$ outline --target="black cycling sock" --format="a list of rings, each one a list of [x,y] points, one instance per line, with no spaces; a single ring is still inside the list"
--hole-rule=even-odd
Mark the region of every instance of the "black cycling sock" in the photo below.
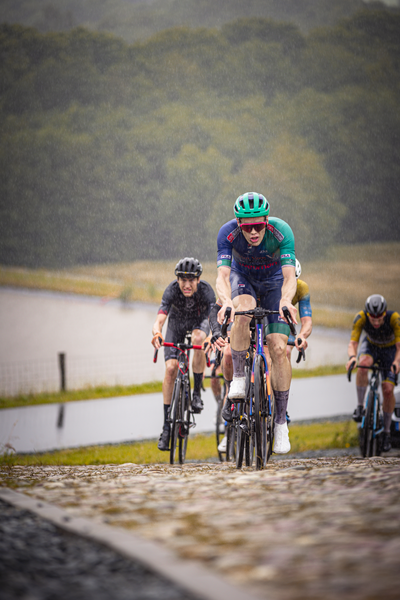
[[[275,414],[275,423],[282,424],[286,423],[286,415],[288,403],[289,391],[274,391],[276,411]]]
[[[193,373],[194,379],[194,392],[200,394],[200,391],[203,378],[203,374],[201,373]]]
[[[168,424],[167,421],[169,417],[170,405],[164,404],[164,426]]]

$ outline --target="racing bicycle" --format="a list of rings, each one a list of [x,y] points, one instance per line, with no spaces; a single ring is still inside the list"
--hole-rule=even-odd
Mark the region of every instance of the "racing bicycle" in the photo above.
[[[263,469],[272,453],[274,433],[275,403],[271,387],[268,365],[264,350],[264,318],[271,314],[279,314],[279,311],[272,311],[258,306],[254,309],[243,311],[237,311],[234,315],[245,315],[254,318],[254,327],[251,326],[252,340],[247,354],[245,372],[246,379],[245,400],[232,404],[233,410],[233,423],[236,434],[236,467],[241,469],[244,459],[246,466],[252,466],[254,459],[257,470]],[[293,335],[296,336],[295,327],[288,309],[284,307],[283,312]]]
[[[383,434],[384,430],[383,425],[383,414],[380,390],[382,372],[390,370],[391,367],[382,367],[378,362],[370,367],[358,365],[352,362],[348,370],[348,381],[351,382],[351,375],[352,371],[355,367],[369,369],[371,372],[369,380],[362,420],[359,426],[359,444],[361,453],[363,457],[381,456],[382,448]],[[397,385],[397,374],[395,384]]]
[[[160,340],[163,346],[168,347],[173,347],[179,349],[178,366],[178,372],[174,384],[170,408],[168,421],[170,425],[170,464],[175,464],[178,459],[180,464],[185,463],[189,433],[192,428],[196,426],[192,405],[192,399],[191,386],[189,374],[190,354],[190,349],[199,350],[203,350],[203,345],[191,345],[191,332],[187,332],[183,343],[171,343]],[[155,350],[153,362],[157,361],[158,350]]]

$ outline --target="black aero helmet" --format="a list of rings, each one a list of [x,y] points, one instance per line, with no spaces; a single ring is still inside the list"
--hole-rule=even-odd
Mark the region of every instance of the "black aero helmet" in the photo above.
[[[368,297],[365,303],[365,310],[370,316],[375,317],[379,317],[383,315],[387,309],[387,303],[384,297],[378,294],[375,294]]]
[[[199,277],[202,273],[203,269],[201,263],[196,259],[192,257],[185,257],[178,262],[175,268],[175,276],[185,276]]]

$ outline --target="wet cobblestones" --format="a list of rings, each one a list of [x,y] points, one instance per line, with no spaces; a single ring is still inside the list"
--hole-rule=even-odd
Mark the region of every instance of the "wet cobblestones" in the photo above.
[[[400,458],[396,456],[368,459],[349,456],[320,458],[272,460],[261,473],[248,468],[240,471],[228,464],[188,464],[181,466],[151,465],[147,466],[131,464],[82,467],[2,467],[0,484],[59,506],[71,513],[128,529],[138,535],[163,544],[184,559],[196,559],[221,576],[269,599],[290,600],[346,598],[353,600],[398,599],[400,586]]]

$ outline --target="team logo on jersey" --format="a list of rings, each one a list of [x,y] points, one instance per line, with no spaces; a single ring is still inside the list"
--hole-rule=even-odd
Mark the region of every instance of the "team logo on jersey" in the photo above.
[[[284,235],[272,225],[268,223],[267,228],[267,229],[273,234],[276,239],[280,242],[284,239]]]
[[[236,227],[227,237],[228,241],[232,243],[237,236],[239,235],[240,231],[240,227]]]
[[[283,254],[282,253],[281,258],[290,258],[290,254]]]

